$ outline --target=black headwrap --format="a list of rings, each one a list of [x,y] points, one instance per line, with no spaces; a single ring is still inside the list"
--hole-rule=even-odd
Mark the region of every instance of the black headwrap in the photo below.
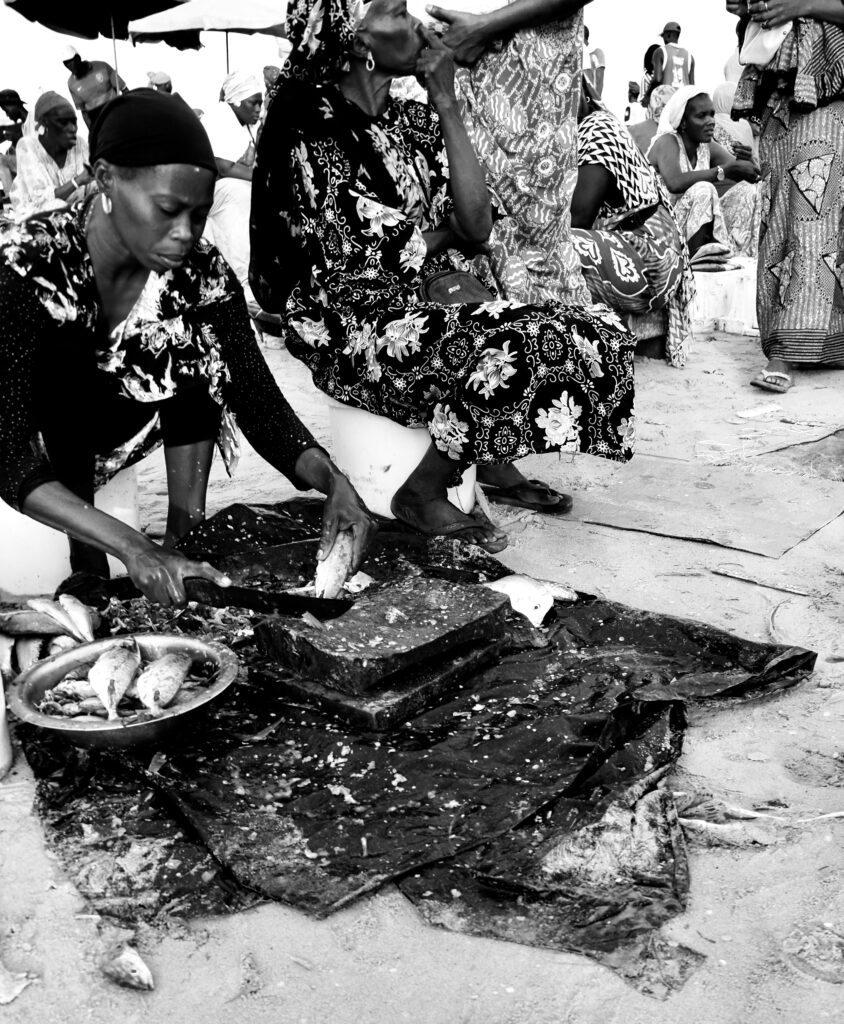
[[[210,141],[196,114],[180,97],[142,88],[121,95],[108,103],[95,121],[89,140],[90,160],[104,159],[115,165],[125,167],[148,167],[171,164],[185,164],[207,168],[216,174],[217,167]]]

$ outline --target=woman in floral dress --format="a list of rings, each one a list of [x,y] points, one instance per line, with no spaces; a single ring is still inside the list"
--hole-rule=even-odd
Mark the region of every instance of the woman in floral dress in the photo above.
[[[337,400],[408,425],[426,425],[434,442],[422,463],[392,501],[395,516],[431,534],[458,534],[498,551],[507,543],[503,534],[460,513],[446,501],[446,486],[469,465],[510,461],[533,452],[580,451],[615,459],[629,459],[633,445],[633,340],[617,317],[602,307],[581,308],[502,301],[444,306],[420,300],[418,287],[432,272],[461,264],[455,248],[472,249],[483,243],[493,221],[483,176],[456,105],[451,56],[407,11],[403,0],[375,0],[361,12],[337,0],[325,7],[302,0],[291,8],[287,33],[295,48],[259,143],[252,207],[252,285],[263,308],[283,314],[290,329],[289,349],[309,366],[318,387]],[[431,105],[390,99],[391,78],[415,70],[425,79]]]
[[[322,549],[326,554],[339,528],[353,530],[359,562],[372,531],[370,518],[354,491],[284,400],[257,347],[240,285],[217,251],[199,240],[213,195],[216,166],[208,136],[183,100],[147,89],[125,94],[104,107],[91,134],[91,156],[100,193],[84,204],[41,215],[0,234],[0,498],[25,514],[71,536],[71,567],[108,575],[105,552],[119,557],[143,594],[165,605],[185,603],[184,578],[198,576],[225,585],[229,581],[209,564],[190,561],[169,546],[202,518],[215,441],[231,470],[237,453],[235,417],[254,448],[297,486],[326,492]],[[163,442],[169,494],[168,532],[164,546],[93,507],[95,487]]]

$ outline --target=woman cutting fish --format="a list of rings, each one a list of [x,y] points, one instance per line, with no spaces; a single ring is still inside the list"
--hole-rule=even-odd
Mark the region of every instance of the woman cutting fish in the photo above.
[[[122,560],[131,578],[147,596],[164,604],[183,604],[185,577],[200,576],[226,586],[226,577],[209,565],[188,560],[169,546],[204,517],[208,479],[215,443],[231,471],[238,451],[235,418],[255,450],[302,490],[312,488],[326,494],[321,556],[328,552],[339,530],[353,535],[353,562],[359,563],[374,527],[356,492],[294,413],[277,387],[257,347],[240,286],[216,249],[198,242],[213,199],[216,165],[208,138],[192,111],[179,98],[143,89],[116,98],[102,113],[90,137],[91,158],[100,194],[84,204],[37,217],[0,237],[0,497],[33,518],[70,535],[72,567],[106,573],[106,552]],[[95,487],[163,442],[170,500],[164,547],[93,507]]]

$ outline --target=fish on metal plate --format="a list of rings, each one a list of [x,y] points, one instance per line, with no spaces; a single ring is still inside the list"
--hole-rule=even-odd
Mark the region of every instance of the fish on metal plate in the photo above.
[[[88,681],[107,710],[109,720],[118,720],[117,706],[134,678],[137,674],[141,664],[141,656],[136,643],[132,641],[128,641],[105,651],[97,660],[88,673]]]
[[[170,653],[150,663],[137,678],[138,699],[152,712],[159,713],[172,702],[181,688],[193,663],[191,655],[184,653]]]

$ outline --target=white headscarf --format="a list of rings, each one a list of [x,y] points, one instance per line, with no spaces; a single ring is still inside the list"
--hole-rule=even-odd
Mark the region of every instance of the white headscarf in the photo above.
[[[221,94],[222,101],[236,106],[244,100],[257,94],[263,95],[264,88],[262,83],[257,76],[249,72],[241,71],[234,71],[224,79]]]
[[[708,95],[707,90],[697,86],[690,85],[679,88],[666,105],[660,117],[656,138],[666,134],[676,134],[685,115],[687,105],[695,97],[701,95]]]

